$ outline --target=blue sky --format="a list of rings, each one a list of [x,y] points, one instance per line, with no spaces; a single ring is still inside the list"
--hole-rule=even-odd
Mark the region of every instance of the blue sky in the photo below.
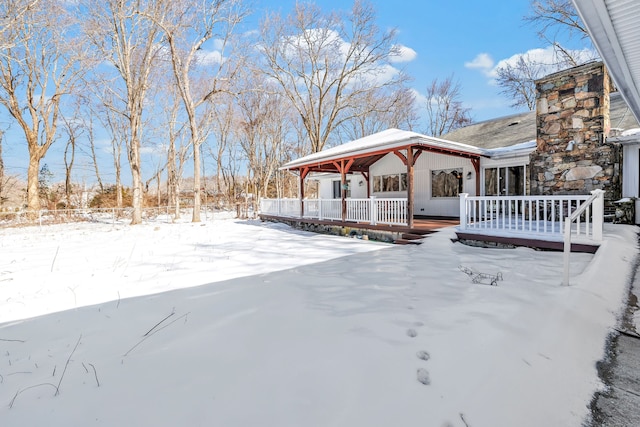
[[[491,80],[481,69],[465,66],[484,53],[495,64],[514,55],[545,46],[538,38],[534,27],[522,19],[529,13],[530,0],[421,0],[410,4],[401,1],[379,0],[369,0],[377,11],[378,23],[381,28],[397,28],[399,43],[415,51],[417,55],[413,61],[404,64],[406,72],[414,78],[412,87],[422,94],[434,78],[444,79],[452,74],[460,82],[463,102],[471,111],[474,122],[517,113],[519,111],[509,107],[510,101],[499,93],[499,88],[491,84]],[[257,9],[281,10],[284,14],[294,6],[296,0],[284,0],[277,2],[265,0],[257,0]],[[315,0],[316,4],[326,11],[337,9],[348,9],[353,2],[333,0]]]
[[[519,54],[546,47],[537,37],[536,28],[522,19],[529,13],[530,0],[421,0],[410,5],[406,2],[383,0],[370,0],[377,13],[377,22],[380,29],[396,28],[398,32],[398,42],[413,53],[411,61],[398,64],[414,79],[411,85],[419,94],[424,94],[428,85],[435,78],[442,80],[451,75],[461,84],[461,101],[470,109],[473,121],[482,121],[523,111],[510,108],[511,101],[499,93],[501,89],[492,83],[491,70],[500,62]],[[3,148],[3,156],[7,173],[26,174],[26,145],[15,140],[24,138],[14,122],[7,134]],[[296,0],[253,0],[253,14],[245,23],[249,29],[256,28],[266,10],[279,11],[284,14],[291,12]],[[60,153],[64,148],[64,141],[60,140],[54,145],[44,161],[54,173],[54,182],[64,178]],[[352,1],[316,0],[315,4],[325,11],[350,9]],[[82,178],[92,179],[90,161],[86,158],[75,163]],[[161,160],[157,155],[144,162],[145,180],[151,175]],[[105,181],[112,181],[111,160],[102,167]],[[5,131],[10,121],[5,110],[0,110],[0,125]],[[130,181],[130,173],[126,170],[127,160],[123,157],[124,179]],[[568,48],[581,48],[579,40],[575,40],[573,45],[568,44]]]

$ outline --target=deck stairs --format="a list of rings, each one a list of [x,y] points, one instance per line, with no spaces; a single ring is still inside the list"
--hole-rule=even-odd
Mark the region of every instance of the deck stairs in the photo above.
[[[419,232],[407,233],[403,233],[400,238],[394,240],[394,244],[405,245],[417,245],[422,244],[423,240],[430,234],[433,232],[431,231],[421,231]]]

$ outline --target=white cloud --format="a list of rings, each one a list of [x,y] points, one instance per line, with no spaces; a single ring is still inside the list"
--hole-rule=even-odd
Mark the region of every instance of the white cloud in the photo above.
[[[464,67],[471,69],[478,69],[486,75],[489,75],[494,67],[494,61],[491,56],[487,53],[479,53],[473,60],[469,62],[465,62]]]
[[[200,64],[207,65],[215,65],[220,64],[224,62],[224,58],[219,50],[214,50],[212,51],[203,49],[198,52],[198,60]]]
[[[285,37],[283,40],[284,54],[288,59],[305,60],[304,55],[299,55],[299,50],[305,52],[309,50],[309,45],[313,46],[313,50],[316,55],[347,61],[349,55],[353,55],[352,46],[348,41],[344,40],[337,31],[325,28],[306,29],[302,34]],[[376,85],[381,85],[393,79],[400,73],[400,69],[396,68],[391,64],[413,61],[418,54],[412,49],[402,45],[396,45],[397,54],[389,58],[390,64],[370,64],[355,74],[349,84],[360,84],[364,81]],[[340,67],[329,67],[328,71],[330,75],[340,71]],[[364,46],[359,54],[365,57],[370,46]],[[267,48],[261,45],[262,49]]]
[[[489,54],[485,53],[478,54],[472,61],[464,63],[466,68],[481,70],[483,74],[491,79],[490,83],[494,83],[500,69],[509,66],[516,66],[520,58],[526,58],[528,62],[535,64],[541,77],[563,69],[562,62],[553,46],[549,46],[546,48],[535,48],[522,53],[517,53],[508,58],[502,59],[496,63],[494,61]],[[567,52],[579,63],[583,63],[593,59],[597,58],[597,54],[594,50],[585,48],[581,50],[568,50]]]
[[[409,47],[401,45],[395,46],[398,51],[397,54],[390,57],[390,62],[395,63],[399,63],[410,62],[414,60],[417,56],[417,52]]]
[[[414,89],[411,89],[412,92],[416,103],[420,108],[427,104],[428,100],[428,98],[424,95],[418,91]]]
[[[213,45],[214,50],[221,51],[224,47],[224,45],[225,43],[223,39],[214,39],[213,41],[214,47]]]

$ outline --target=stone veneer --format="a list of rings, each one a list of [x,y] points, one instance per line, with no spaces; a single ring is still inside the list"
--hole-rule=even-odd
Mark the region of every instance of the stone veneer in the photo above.
[[[536,195],[563,194],[586,194],[595,189],[602,189],[606,191],[605,197],[608,201],[617,200],[621,197],[621,151],[620,145],[606,142],[610,127],[609,111],[610,107],[609,94],[612,88],[612,83],[605,67],[601,61],[576,67],[544,77],[536,82],[537,94],[537,149],[530,155],[531,194]],[[569,147],[572,140],[573,149]]]

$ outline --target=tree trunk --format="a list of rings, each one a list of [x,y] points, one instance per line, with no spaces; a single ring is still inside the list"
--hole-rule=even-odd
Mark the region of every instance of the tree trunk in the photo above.
[[[194,144],[193,148],[194,162],[194,191],[193,198],[194,196],[193,209],[192,222],[201,222],[200,215],[201,200],[200,183],[200,165],[201,161],[200,156],[200,144],[195,142],[196,140],[194,136],[193,140]]]
[[[130,155],[130,164],[132,176],[132,206],[133,208],[131,224],[134,225],[142,223],[143,194],[142,187],[143,189],[143,184],[140,167],[140,153],[139,149],[140,143],[138,139],[134,137],[131,142],[131,147],[129,147]]]
[[[27,208],[29,212],[29,218],[34,219],[41,207],[39,195],[39,171],[40,157],[35,154],[30,152],[29,157],[29,161],[27,177]]]

